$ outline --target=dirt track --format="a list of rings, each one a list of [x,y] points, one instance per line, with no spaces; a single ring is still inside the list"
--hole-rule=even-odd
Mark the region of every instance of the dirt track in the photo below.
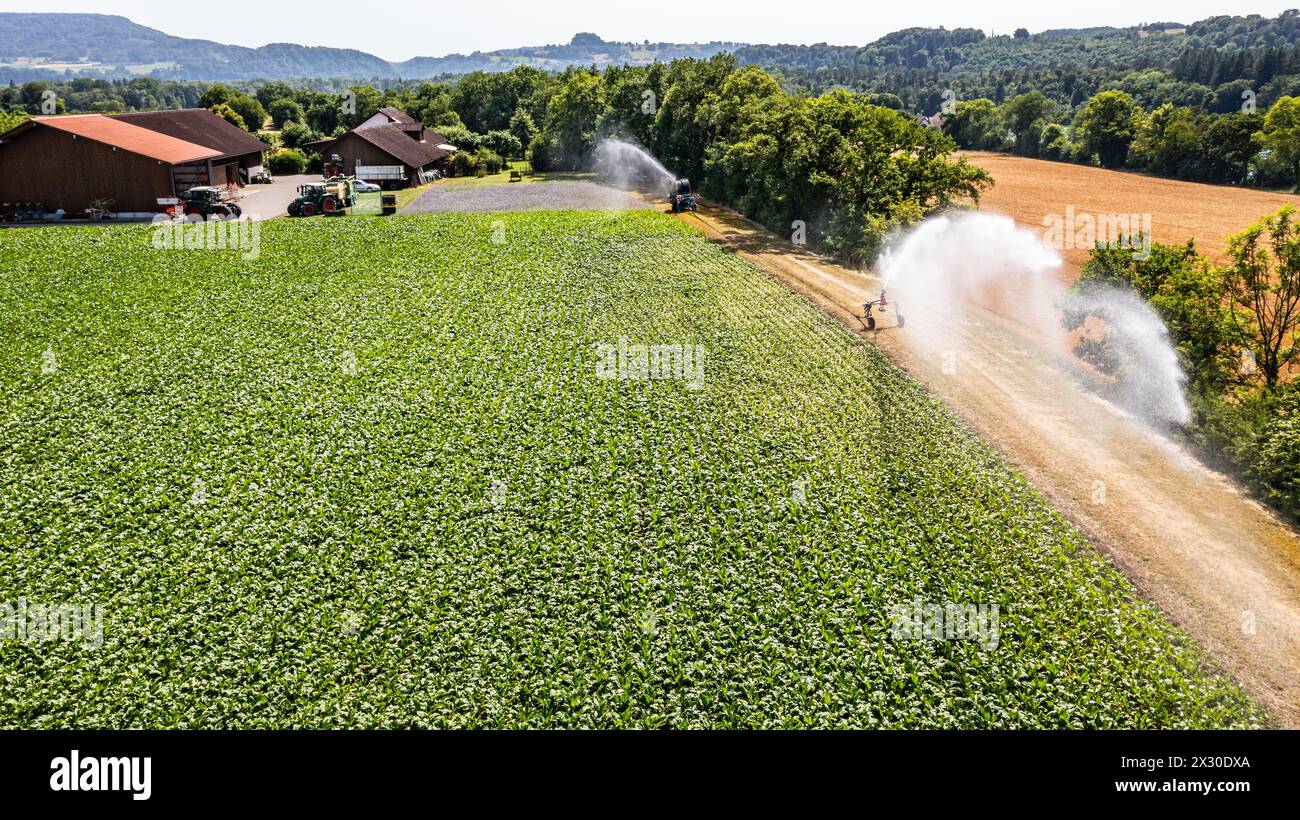
[[[948,349],[958,352],[955,373],[945,373],[937,350],[925,349],[906,330],[898,331],[889,313],[878,331],[869,334],[858,319],[864,301],[880,295],[876,277],[826,263],[728,210],[710,208],[682,218],[799,291],[849,328],[864,335],[955,409],[978,434],[995,445],[1065,514],[1134,581],[1140,591],[1184,627],[1285,726],[1300,727],[1300,537],[1238,491],[1229,480],[1205,468],[1168,441],[1131,423],[1120,410],[1093,396],[1054,359],[994,315],[972,311],[954,324]]]

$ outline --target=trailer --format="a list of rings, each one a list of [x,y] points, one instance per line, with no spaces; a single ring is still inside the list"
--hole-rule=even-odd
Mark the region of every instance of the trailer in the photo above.
[[[358,163],[355,167],[355,177],[360,180],[377,184],[383,187],[405,187],[407,183],[406,167],[402,165],[365,165]]]

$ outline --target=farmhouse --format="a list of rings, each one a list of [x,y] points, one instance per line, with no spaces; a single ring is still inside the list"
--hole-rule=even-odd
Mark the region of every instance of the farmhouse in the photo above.
[[[234,190],[260,170],[262,153],[270,146],[203,108],[107,116],[91,114],[34,117],[0,136],[0,202],[39,202],[48,210],[84,211],[96,200],[113,200],[113,210],[123,213],[153,213],[159,210],[158,199],[173,196],[197,185],[214,185]]]
[[[309,146],[326,158],[336,154],[342,159],[343,173],[390,188],[415,186],[427,181],[432,171],[443,168],[456,147],[448,143],[446,138],[396,108],[383,108],[353,129],[338,137],[313,143]]]

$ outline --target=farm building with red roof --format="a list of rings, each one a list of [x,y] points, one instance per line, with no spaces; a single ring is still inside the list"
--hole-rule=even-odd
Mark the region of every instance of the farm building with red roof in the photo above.
[[[262,153],[270,146],[202,108],[120,115],[83,114],[33,117],[0,136],[0,202],[30,202],[43,204],[46,210],[82,211],[98,200],[113,201],[112,210],[127,213],[159,212],[158,199],[175,196],[199,184],[236,189],[260,170]]]

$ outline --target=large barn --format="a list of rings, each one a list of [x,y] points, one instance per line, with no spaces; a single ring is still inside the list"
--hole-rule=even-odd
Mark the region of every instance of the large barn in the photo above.
[[[320,152],[327,160],[334,154],[342,159],[343,173],[388,187],[415,187],[429,180],[431,172],[445,167],[446,161],[457,149],[443,136],[396,108],[383,108],[350,131],[338,137],[313,143],[309,147]]]
[[[116,115],[86,114],[34,117],[0,136],[0,202],[30,202],[43,204],[46,210],[84,211],[96,200],[112,200],[114,210],[123,214],[159,212],[158,199],[175,196],[198,184],[236,189],[261,170],[262,154],[270,146],[205,109],[188,109]]]

